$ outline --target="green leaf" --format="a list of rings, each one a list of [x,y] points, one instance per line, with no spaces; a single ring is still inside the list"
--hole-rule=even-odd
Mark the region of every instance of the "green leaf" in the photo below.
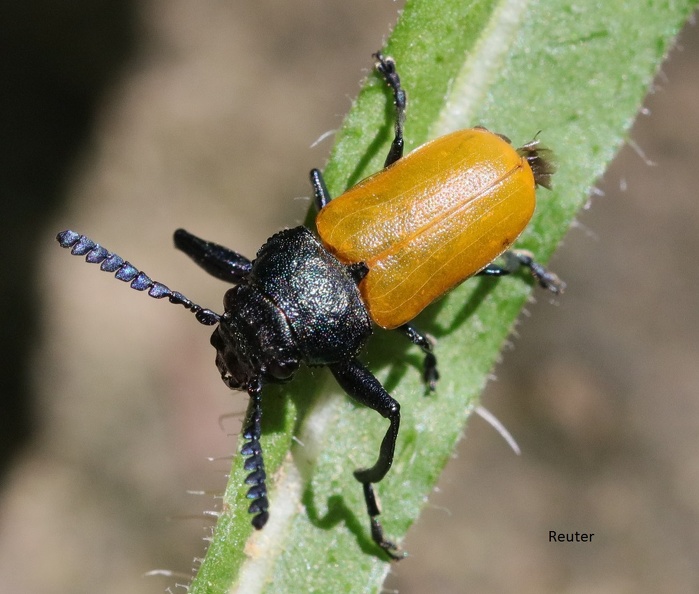
[[[480,124],[510,137],[517,146],[536,136],[556,153],[559,167],[553,192],[541,190],[535,218],[518,243],[546,261],[599,177],[624,141],[645,94],[677,31],[695,6],[694,0],[541,0],[409,0],[385,50],[396,59],[409,102],[406,127],[407,150],[452,130]],[[352,469],[374,463],[387,422],[374,412],[354,405],[339,389],[326,370],[304,370],[285,389],[265,388],[264,400],[263,444],[271,489],[271,519],[263,531],[252,533],[241,456],[236,457],[217,528],[206,558],[191,587],[191,592],[378,592],[391,564],[372,541],[360,486],[353,478]],[[437,350],[442,378],[435,394],[426,396],[420,380],[421,354],[394,333],[378,331],[363,359],[402,406],[402,422],[393,469],[378,486],[384,512],[381,517],[387,536],[400,541],[417,517],[462,431],[517,315],[532,289],[524,278],[472,279],[421,315],[415,324],[439,338]],[[386,83],[372,73],[344,122],[324,174],[333,196],[381,167],[392,135],[392,105]]]

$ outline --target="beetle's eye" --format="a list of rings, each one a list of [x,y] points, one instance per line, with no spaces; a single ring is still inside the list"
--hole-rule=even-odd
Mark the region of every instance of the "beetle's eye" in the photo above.
[[[299,369],[299,362],[295,360],[281,361],[278,360],[270,362],[267,368],[268,373],[277,379],[282,380],[288,379]]]
[[[229,289],[224,295],[223,301],[224,311],[228,312],[235,308],[235,289]]]

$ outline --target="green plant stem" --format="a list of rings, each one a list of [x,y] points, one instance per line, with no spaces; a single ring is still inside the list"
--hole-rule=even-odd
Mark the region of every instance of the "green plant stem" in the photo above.
[[[407,150],[451,130],[480,124],[510,137],[516,146],[536,136],[556,152],[559,167],[553,192],[540,191],[536,216],[518,244],[547,261],[596,181],[624,141],[649,86],[681,25],[695,6],[694,0],[627,0],[612,2],[585,0],[475,0],[411,0],[407,4],[385,50],[396,59],[409,102],[406,126]],[[192,593],[252,592],[378,592],[391,565],[371,540],[360,485],[352,478],[352,469],[373,463],[386,422],[373,412],[356,407],[340,391],[325,370],[305,371],[284,389],[266,388],[264,398],[263,444],[271,487],[271,520],[264,530],[255,534],[249,524],[241,457],[235,459],[222,511],[207,557],[190,589]],[[363,359],[402,406],[403,420],[393,469],[378,486],[383,505],[382,521],[387,534],[400,541],[418,515],[461,434],[510,329],[531,288],[521,277],[498,280],[472,279],[419,317],[416,323],[439,339],[437,350],[442,377],[436,393],[425,397],[420,380],[420,353],[392,334],[378,331]],[[381,78],[371,74],[338,135],[324,175],[333,196],[381,167],[392,134],[390,96]]]

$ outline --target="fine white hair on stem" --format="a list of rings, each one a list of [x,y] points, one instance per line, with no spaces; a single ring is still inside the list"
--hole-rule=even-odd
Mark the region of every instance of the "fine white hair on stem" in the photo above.
[[[329,137],[336,133],[337,130],[333,129],[325,132],[318,137],[310,146],[310,148],[313,148],[322,142]]]
[[[492,413],[482,406],[478,405],[473,411],[494,428],[502,437],[515,453],[516,455],[520,455],[521,451],[517,443],[514,438],[505,427]]]

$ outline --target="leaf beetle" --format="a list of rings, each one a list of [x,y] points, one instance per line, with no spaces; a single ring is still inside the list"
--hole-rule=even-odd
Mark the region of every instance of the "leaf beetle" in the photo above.
[[[392,58],[374,53],[377,69],[391,89],[395,106],[394,137],[383,169],[332,200],[319,170],[310,171],[317,216],[318,237],[304,226],[283,230],[269,238],[252,261],[226,247],[199,238],[180,228],[174,235],[175,245],[208,273],[235,286],[224,294],[222,315],[199,306],[180,293],[163,285],[85,236],[69,230],[57,234],[58,243],[136,289],[185,307],[204,325],[216,326],[210,341],[216,350],[216,365],[226,386],[248,392],[252,403],[244,431],[241,453],[244,457],[253,527],[262,529],[269,517],[265,468],[261,443],[262,390],[265,384],[289,382],[302,363],[312,366],[327,366],[345,392],[357,402],[371,408],[390,421],[374,465],[353,472],[362,485],[373,539],[393,560],[404,557],[397,546],[386,538],[378,518],[380,511],[374,487],[391,469],[400,422],[400,405],[357,358],[372,333],[373,324],[400,332],[424,352],[423,378],[431,391],[439,378],[432,339],[409,323],[424,307],[472,275],[509,275],[524,266],[541,286],[557,294],[565,287],[558,277],[538,264],[528,252],[507,250],[533,216],[536,186],[549,187],[553,169],[549,152],[535,140],[515,150],[507,138],[480,128],[458,131],[424,144],[403,158],[403,129],[407,100]],[[505,265],[492,264],[502,254]]]

